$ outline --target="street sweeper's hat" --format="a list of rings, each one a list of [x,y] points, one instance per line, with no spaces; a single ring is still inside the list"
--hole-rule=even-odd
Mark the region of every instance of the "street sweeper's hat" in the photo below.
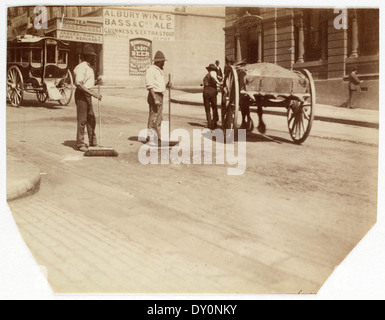
[[[164,52],[158,51],[157,51],[154,58],[153,62],[166,61],[167,61],[163,53]]]

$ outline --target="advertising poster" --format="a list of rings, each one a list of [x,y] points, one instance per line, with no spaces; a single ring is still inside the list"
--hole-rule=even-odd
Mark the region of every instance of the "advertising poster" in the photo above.
[[[152,49],[152,41],[147,39],[142,38],[130,39],[130,75],[145,75],[146,70],[149,65],[151,65]]]

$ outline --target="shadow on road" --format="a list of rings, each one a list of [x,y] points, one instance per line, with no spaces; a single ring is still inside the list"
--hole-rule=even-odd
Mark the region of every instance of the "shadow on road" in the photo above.
[[[77,143],[75,140],[68,140],[66,141],[65,141],[61,144],[64,146],[72,148],[77,151],[78,150]]]
[[[289,144],[293,144],[295,143],[291,140],[280,137],[269,135],[255,133],[251,132],[252,133],[247,133],[246,138],[248,143],[249,142],[255,143],[258,142],[275,142],[279,144],[284,143]]]
[[[208,126],[201,123],[189,122],[187,123],[191,126],[197,127],[208,128],[206,127]]]
[[[60,110],[67,107],[68,106],[61,106],[59,103],[55,102],[48,102],[42,103],[36,100],[24,99],[21,105],[20,104],[20,108],[43,108],[53,110]],[[13,107],[7,100],[7,106],[12,108],[16,108],[18,107]]]
[[[135,142],[139,142],[143,144],[145,144],[148,142],[144,141],[139,141],[138,138],[140,137],[136,136],[131,136],[133,137],[129,137],[128,140],[131,141]]]

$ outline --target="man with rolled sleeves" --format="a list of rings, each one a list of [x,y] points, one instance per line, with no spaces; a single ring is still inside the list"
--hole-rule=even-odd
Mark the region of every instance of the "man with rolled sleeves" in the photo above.
[[[146,84],[146,88],[148,91],[147,101],[149,105],[148,133],[149,137],[149,146],[157,146],[159,141],[161,141],[161,125],[163,118],[163,97],[166,90],[166,85],[163,70],[166,59],[164,55],[161,51],[157,51],[154,58],[153,63],[146,71],[145,80]]]
[[[79,151],[85,152],[89,149],[84,140],[85,128],[87,128],[87,130],[89,141],[89,145],[94,147],[97,146],[97,140],[95,132],[96,124],[96,120],[92,103],[92,97],[101,100],[102,96],[98,93],[91,90],[95,85],[101,82],[100,76],[96,81],[95,79],[95,75],[92,64],[97,55],[92,45],[86,45],[83,50],[81,57],[82,62],[74,69],[75,81],[76,88],[75,95],[75,101],[77,108],[77,147]]]

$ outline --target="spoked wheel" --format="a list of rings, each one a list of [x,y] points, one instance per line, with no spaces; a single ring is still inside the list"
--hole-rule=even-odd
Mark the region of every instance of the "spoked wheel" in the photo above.
[[[231,66],[231,70],[226,78],[225,78],[223,91],[222,96],[222,130],[230,129],[234,129],[236,135],[238,127],[238,116],[239,110],[240,94],[238,76],[236,68],[233,66]]]
[[[46,91],[40,91],[36,92],[36,94],[37,98],[40,103],[45,103],[48,98],[48,95]]]
[[[70,102],[72,98],[73,94],[74,87],[73,82],[73,78],[71,73],[68,69],[68,72],[64,79],[62,80],[57,88],[62,96],[62,100],[59,100],[60,105],[65,106],[67,106]]]
[[[9,68],[7,75],[7,97],[13,107],[20,107],[21,104],[23,100],[24,90],[24,83],[22,75],[20,71],[16,66],[13,66]]]
[[[314,83],[313,78],[310,72],[306,69],[301,72],[305,75],[307,79],[308,85],[307,91],[310,95],[304,102],[294,101],[288,109],[287,115],[289,132],[293,141],[297,144],[301,144],[306,140],[310,133],[314,119],[314,112],[316,101],[316,95]]]

